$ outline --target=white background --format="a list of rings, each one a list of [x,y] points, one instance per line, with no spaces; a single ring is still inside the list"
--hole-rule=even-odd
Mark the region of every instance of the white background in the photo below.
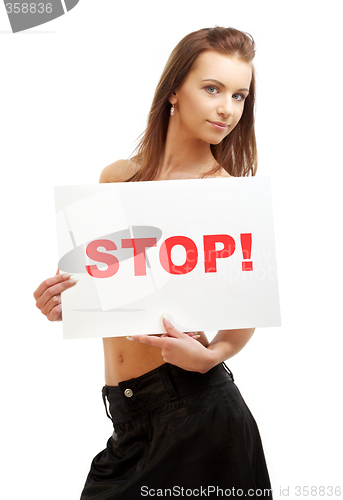
[[[11,34],[4,6],[0,5],[1,95],[1,259],[2,267],[1,430],[2,490],[6,500],[32,497],[36,500],[73,500],[78,499],[92,458],[104,447],[112,430],[103,408],[100,391],[104,381],[101,340],[62,341],[62,325],[49,323],[35,307],[32,294],[42,280],[56,273],[57,261],[53,185],[97,183],[102,167],[130,154],[134,141],[144,129],[154,89],[170,51],[182,37],[193,30],[216,25],[231,26],[252,33],[257,45],[257,108],[256,121],[260,164],[258,174],[272,177],[282,320],[282,328],[259,329],[244,350],[229,363],[241,392],[259,424],[276,499],[287,486],[290,498],[295,498],[295,486],[342,486],[341,324],[342,242],[341,232],[342,132],[341,64],[342,52],[340,1],[293,1],[175,0],[171,2],[134,0],[129,2],[82,0],[68,15],[24,33]]]

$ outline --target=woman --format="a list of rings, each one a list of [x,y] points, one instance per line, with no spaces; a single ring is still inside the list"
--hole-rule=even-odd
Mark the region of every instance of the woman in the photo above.
[[[85,500],[135,499],[144,496],[248,496],[252,498],[272,498],[269,479],[258,429],[252,416],[233,381],[232,374],[222,362],[238,353],[251,338],[254,329],[220,331],[209,344],[204,332],[182,332],[164,317],[165,334],[128,337],[104,338],[106,385],[102,392],[108,416],[112,419],[115,430],[105,449],[93,461],[81,498]],[[235,29],[218,27],[211,29],[203,29],[188,35],[176,46],[167,63],[158,85],[149,115],[147,128],[136,155],[130,160],[120,160],[106,167],[101,173],[100,182],[111,182],[242,176],[255,175],[257,161],[253,116],[255,87],[253,60],[254,42],[250,36]],[[62,320],[60,293],[77,283],[70,275],[58,274],[40,284],[34,295],[37,306],[51,321]]]

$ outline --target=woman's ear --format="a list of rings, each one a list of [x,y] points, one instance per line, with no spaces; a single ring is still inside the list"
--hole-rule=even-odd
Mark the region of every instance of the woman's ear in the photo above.
[[[171,105],[172,104],[176,104],[177,102],[177,98],[175,90],[173,93],[171,93],[169,97],[168,98],[168,99]]]

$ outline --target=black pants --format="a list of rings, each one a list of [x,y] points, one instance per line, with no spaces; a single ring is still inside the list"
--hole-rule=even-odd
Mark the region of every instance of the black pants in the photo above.
[[[136,500],[153,496],[165,498],[182,497],[195,498],[246,497],[250,499],[273,498],[260,436],[256,423],[233,380],[233,376],[224,364],[218,365],[205,374],[186,371],[169,364],[165,364],[140,377],[119,383],[118,387],[104,386],[103,391],[104,403],[108,398],[110,415],[115,430],[105,449],[94,458],[80,500]]]

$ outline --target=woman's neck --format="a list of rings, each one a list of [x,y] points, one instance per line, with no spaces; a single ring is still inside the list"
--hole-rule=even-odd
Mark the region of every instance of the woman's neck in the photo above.
[[[158,178],[162,179],[191,178],[200,177],[211,170],[218,165],[211,151],[210,144],[200,140],[182,136],[169,126],[167,134],[164,152],[162,157],[158,174]]]

